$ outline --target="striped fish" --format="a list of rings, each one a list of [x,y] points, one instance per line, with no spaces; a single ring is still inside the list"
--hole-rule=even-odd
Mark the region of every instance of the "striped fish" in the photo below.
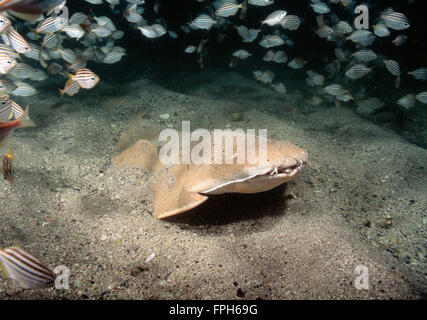
[[[91,33],[95,34],[96,36],[101,38],[105,38],[110,36],[112,32],[107,28],[104,26],[102,26],[94,24],[88,29],[89,37]]]
[[[304,67],[308,62],[303,59],[298,57],[293,59],[289,62],[287,63],[288,67],[295,69],[300,69]]]
[[[252,5],[259,6],[265,6],[270,5],[274,3],[274,0],[248,0],[248,3]]]
[[[59,89],[60,94],[61,92],[61,97],[65,94],[72,96],[79,92],[80,87],[79,84],[71,79],[69,79],[65,85],[64,89]]]
[[[95,73],[90,70],[86,68],[81,68],[83,69],[78,70],[75,75],[69,75],[70,79],[71,79],[77,82],[81,88],[88,89],[90,89],[94,87],[100,80],[100,79]]]
[[[372,44],[375,40],[376,38],[374,34],[368,30],[362,29],[358,30],[355,30],[348,38],[347,36],[347,40],[352,40],[352,41],[360,44],[363,46],[368,46]]]
[[[11,80],[7,79],[0,79],[0,91],[4,93],[11,93],[16,89],[16,85],[14,85],[14,84]]]
[[[63,67],[57,63],[53,62],[55,63],[52,63],[47,66],[47,70],[50,75],[54,75],[58,74],[63,71]]]
[[[277,10],[267,16],[267,18],[262,21],[262,25],[266,24],[270,26],[274,26],[282,22],[282,21],[285,17],[287,14],[287,12],[283,10]]]
[[[274,79],[275,75],[274,73],[268,70],[264,72],[260,71],[254,71],[253,73],[255,77],[256,81],[260,81],[267,84],[271,84],[273,79]]]
[[[385,59],[383,61],[385,65],[387,70],[393,75],[396,76],[400,76],[401,74],[400,68],[398,63],[394,60],[388,59],[389,60]]]
[[[306,80],[307,84],[312,87],[319,86],[323,86],[325,81],[325,77],[323,75],[316,72],[312,70],[308,70],[306,73],[308,77]]]
[[[322,2],[318,2],[316,3],[310,4],[314,12],[321,14],[329,13],[331,11],[327,4],[326,4]]]
[[[276,90],[278,93],[285,94],[287,93],[287,90],[285,86],[282,82],[278,82],[276,83],[271,85],[275,91]]]
[[[285,29],[292,30],[297,30],[299,27],[301,23],[301,21],[299,17],[295,15],[288,15],[284,17],[280,23],[281,27]]]
[[[415,79],[424,81],[427,80],[427,67],[422,67],[410,72],[408,72],[408,74],[413,76]]]
[[[88,16],[82,12],[77,12],[73,14],[72,14],[69,20],[69,24],[72,25],[76,24],[80,25],[85,23],[88,18]]]
[[[166,34],[166,30],[162,25],[156,24],[154,24],[150,26],[137,27],[145,37],[150,38],[157,38],[165,34]]]
[[[274,59],[275,53],[275,52],[271,50],[268,50],[265,54],[263,58],[264,61],[272,61],[273,57]]]
[[[125,53],[120,51],[115,51],[113,50],[108,53],[107,54],[102,62],[108,64],[112,64],[117,62],[121,60],[122,56],[126,54]]]
[[[188,45],[190,46],[186,47],[185,52],[188,53],[194,53],[196,51],[197,47],[193,45]]]
[[[354,97],[348,92],[344,93],[346,94],[341,95],[337,95],[336,98],[336,102],[337,104],[338,100],[340,101],[347,102],[351,100],[354,100]]]
[[[117,29],[113,22],[109,17],[105,16],[102,16],[98,17],[94,17],[94,18],[98,24],[98,25],[103,26],[104,26],[109,30],[112,32],[116,31]]]
[[[35,30],[36,34],[43,33],[53,33],[61,30],[65,27],[67,23],[67,19],[57,16],[59,17],[49,17],[42,21],[39,25]]]
[[[324,38],[330,40],[333,33],[333,29],[327,25],[326,24],[322,24],[315,32],[320,38]]]
[[[378,36],[379,37],[386,37],[390,35],[390,31],[387,27],[387,26],[381,23],[380,23],[373,25],[374,34]]]
[[[35,88],[28,84],[24,82],[14,82],[14,85],[16,85],[16,89],[12,92],[13,95],[22,96],[29,96],[33,95],[37,93],[37,91]]]
[[[409,109],[415,106],[416,98],[417,97],[413,94],[408,94],[398,100],[397,103],[399,105],[407,109]]]
[[[5,153],[3,156],[3,164],[2,168],[3,174],[4,179],[8,181],[8,183],[13,183],[14,179],[14,175],[13,164],[14,158],[11,146],[9,149],[9,153]],[[1,265],[1,261],[0,263]]]
[[[41,47],[35,44],[31,44],[32,51],[24,53],[24,56],[34,60],[39,60],[40,56],[45,60],[50,60],[51,58],[48,52]]]
[[[35,69],[31,66],[27,64],[23,63],[17,63],[15,67],[8,74],[14,78],[21,79],[26,79],[30,78],[33,74]]]
[[[80,69],[85,68],[87,64],[87,61],[81,57],[80,57],[73,61],[75,62],[71,63],[73,64],[67,65],[67,70],[71,72],[75,72]]]
[[[80,38],[84,36],[85,32],[85,31],[80,25],[76,24],[72,25],[69,25],[63,28],[62,31],[64,32],[71,38],[79,40]]]
[[[0,52],[0,74],[5,74],[9,73],[12,69],[16,67],[17,63],[15,59],[6,54],[2,52]]]
[[[408,36],[401,34],[403,35],[399,35],[391,42],[396,46],[400,46],[402,45],[407,41],[408,37]]]
[[[0,33],[4,32],[11,24],[11,20],[5,16],[4,15],[0,15]]]
[[[236,29],[238,33],[242,38],[242,41],[245,42],[251,42],[256,39],[260,31],[261,30],[255,29],[249,29],[249,31],[246,27],[241,25],[242,26],[237,26]]]
[[[13,115],[11,108],[11,101],[8,94],[0,94],[0,121],[8,121],[12,119]]]
[[[17,103],[10,99],[8,95],[6,94],[1,94],[0,97],[0,121],[7,121],[15,119],[17,119],[23,115],[24,111]]]
[[[317,97],[318,96],[313,96],[313,97],[306,99],[304,99],[305,102],[313,106],[317,106],[318,105],[323,102],[322,101],[321,98]]]
[[[226,1],[222,3],[215,12],[216,15],[222,17],[228,17],[232,16],[236,14],[240,8],[243,8],[243,2],[242,4],[238,4],[233,1]]]
[[[410,27],[410,24],[407,18],[404,14],[397,12],[391,12],[386,14],[383,14],[379,17],[382,19],[386,26],[392,29],[397,30],[404,30]]]
[[[427,91],[424,91],[416,95],[416,99],[420,102],[424,104],[427,104]]]
[[[269,48],[282,45],[285,43],[283,39],[280,37],[276,35],[266,35],[259,43],[262,47]]]
[[[379,99],[375,97],[370,97],[372,98],[367,98],[358,102],[357,103],[358,106],[356,110],[360,113],[368,115],[374,113],[376,110],[385,106],[385,103]]]
[[[43,38],[41,45],[46,48],[51,49],[55,47],[59,44],[59,40],[58,35],[57,35],[53,33],[49,34],[46,34]]]
[[[288,60],[288,58],[285,52],[283,51],[276,51],[274,54],[274,55],[271,60],[272,61],[280,64],[282,63],[286,63]]]
[[[112,32],[111,37],[112,39],[116,40],[120,39],[124,36],[125,32],[120,30],[115,30],[117,31]]]
[[[240,59],[245,59],[253,55],[252,54],[251,55],[248,51],[241,49],[239,50],[238,50],[234,52],[233,52],[232,56]]]
[[[77,58],[77,56],[73,50],[69,49],[58,49],[57,51],[59,52],[62,59],[69,63],[73,63]]]
[[[331,95],[336,96],[340,95],[341,96],[347,93],[347,90],[343,88],[340,84],[332,84],[324,88],[322,90]]]
[[[30,52],[32,49],[29,43],[11,26],[10,25],[5,32],[5,34],[7,37],[10,43],[10,45],[15,51],[19,53],[23,53]]]
[[[335,31],[342,34],[352,33],[353,31],[353,29],[349,23],[345,21],[339,21],[335,26]]]
[[[365,66],[366,65],[360,64],[356,64],[348,69],[345,74],[348,78],[355,80],[361,78],[369,73],[372,69]]]
[[[22,107],[18,105],[15,101],[11,100],[11,106],[14,120],[15,119],[17,119],[23,116],[25,112]]]
[[[4,146],[7,142],[8,139],[16,129],[26,127],[30,127],[36,125],[30,120],[29,115],[29,108],[27,107],[23,115],[17,119],[12,121],[0,121],[0,147]]]
[[[137,5],[138,4],[129,4],[124,13],[124,16],[127,21],[133,23],[138,23],[144,20],[143,19],[143,18],[139,12],[138,14]]]
[[[44,288],[52,285],[55,279],[55,275],[49,268],[44,265],[34,256],[20,248],[16,247],[12,247],[0,250],[0,265],[5,276],[17,281],[23,288],[33,289]]]
[[[205,14],[202,14],[197,17],[191,22],[191,25],[197,28],[202,29],[209,30],[213,25],[217,23],[217,21],[213,20],[209,15]]]
[[[15,50],[8,45],[0,43],[0,53],[4,53],[11,57],[16,58],[14,59],[18,59],[20,58],[20,54],[16,52],[15,51]]]
[[[336,57],[337,57],[338,60],[342,61],[346,61],[347,59],[345,52],[340,48],[335,48],[334,52]]]
[[[354,1],[355,0],[340,0],[341,4],[345,7],[347,7],[351,5]]]
[[[352,56],[358,60],[360,62],[369,62],[374,60],[378,57],[377,56],[372,50],[368,49],[362,49],[352,54]]]

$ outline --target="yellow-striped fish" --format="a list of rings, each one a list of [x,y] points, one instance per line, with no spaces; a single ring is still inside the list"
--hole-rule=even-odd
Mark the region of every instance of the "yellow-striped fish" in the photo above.
[[[5,276],[17,281],[21,287],[32,289],[44,288],[52,285],[55,279],[54,273],[34,256],[20,248],[16,247],[12,247],[0,250],[0,266]]]
[[[96,85],[100,80],[99,76],[98,76],[93,72],[90,70],[86,68],[82,68],[77,71],[75,75],[69,74],[67,73],[70,79],[71,79],[77,82],[81,88],[88,89],[90,89],[96,86]]]
[[[64,89],[59,89],[60,94],[61,92],[61,97],[65,94],[72,96],[79,92],[80,87],[77,82],[71,79],[69,79],[66,83]]]
[[[16,60],[5,53],[1,52],[0,53],[0,74],[6,74],[10,72],[17,64]]]
[[[40,33],[44,33],[48,34],[56,32],[62,30],[66,25],[68,21],[65,18],[61,17],[48,17],[42,21],[34,31],[35,31],[36,35]]]
[[[16,52],[21,53],[25,53],[33,51],[29,43],[11,26],[9,26],[5,32],[4,34],[6,35],[10,43],[10,45]]]
[[[9,183],[13,183],[14,179],[13,164],[14,158],[11,146],[9,149],[9,153],[5,153],[3,156],[3,164],[2,168],[4,179],[8,181]]]
[[[11,24],[11,23],[10,19],[3,15],[0,15],[0,33],[4,32]]]

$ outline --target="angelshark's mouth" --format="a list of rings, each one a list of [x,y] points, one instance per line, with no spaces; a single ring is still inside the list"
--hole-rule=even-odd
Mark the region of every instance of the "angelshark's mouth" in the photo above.
[[[277,177],[277,178],[293,176],[297,174],[303,167],[307,161],[305,160],[298,160],[294,159],[296,163],[295,165],[291,166],[281,167],[275,166],[270,169],[266,172],[265,171],[264,175],[268,175]]]

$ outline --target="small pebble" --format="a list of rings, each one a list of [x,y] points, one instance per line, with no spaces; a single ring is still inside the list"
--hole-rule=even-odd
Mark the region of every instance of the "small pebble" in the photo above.
[[[158,117],[163,120],[168,120],[170,117],[171,116],[167,113],[163,114],[162,114]]]
[[[145,263],[147,263],[151,261],[155,256],[155,253],[152,253],[151,255],[146,258]]]

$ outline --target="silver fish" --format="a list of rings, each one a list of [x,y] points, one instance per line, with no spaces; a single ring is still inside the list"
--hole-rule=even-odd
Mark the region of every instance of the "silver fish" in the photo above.
[[[398,63],[394,60],[390,59],[384,59],[383,61],[386,67],[386,68],[392,75],[396,76],[400,76],[401,74],[400,68]]]
[[[270,26],[274,26],[280,23],[284,19],[287,14],[287,12],[283,10],[277,10],[267,16],[267,18],[262,21],[262,25],[265,24],[266,24]]]
[[[201,14],[191,22],[191,26],[192,25],[197,28],[202,29],[209,30],[213,25],[217,23],[217,22],[208,15],[206,14]]]
[[[282,45],[285,43],[283,39],[276,35],[266,35],[268,36],[264,36],[264,38],[259,43],[262,47],[269,48]]]
[[[386,26],[392,29],[397,30],[404,30],[410,27],[410,24],[407,18],[403,13],[395,12],[390,12],[392,13],[382,14],[380,17],[384,22]]]
[[[345,74],[348,78],[355,80],[361,78],[371,72],[372,69],[362,64],[356,64],[348,69]]]
[[[427,80],[427,67],[422,67],[410,72],[408,72],[408,74],[413,76],[415,79],[424,81]]]
[[[398,100],[397,103],[399,105],[407,109],[409,109],[415,106],[416,96],[413,94],[408,94]]]
[[[427,104],[427,91],[424,91],[416,95],[416,99],[420,102],[424,104]]]
[[[369,62],[374,60],[377,59],[378,56],[372,50],[368,49],[362,49],[352,54],[352,56],[358,60],[360,62]]]
[[[407,41],[408,37],[408,36],[401,34],[403,35],[399,35],[391,42],[396,46],[400,46],[402,45]]]

